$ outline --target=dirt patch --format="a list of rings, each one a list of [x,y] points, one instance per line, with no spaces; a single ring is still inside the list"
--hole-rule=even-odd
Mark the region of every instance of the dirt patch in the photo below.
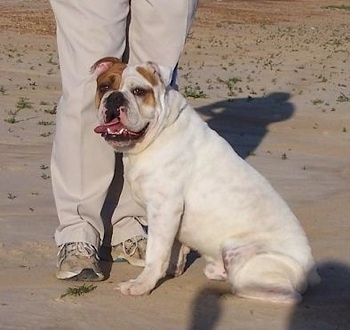
[[[48,1],[39,0],[15,1],[7,0],[9,1],[2,1],[0,5],[0,31],[15,32],[23,34],[52,35],[55,33],[55,26],[54,17]]]
[[[277,0],[266,1],[254,0],[239,1],[229,0],[201,0],[200,2],[194,27],[208,28],[210,29],[219,27],[223,24],[272,24],[282,22],[300,23],[308,20],[317,21],[325,19],[336,19],[347,14],[342,1],[323,1],[293,0],[289,1]],[[6,31],[43,35],[54,35],[55,31],[55,24],[54,17],[49,2],[44,0],[31,0],[15,1],[7,0],[0,3],[0,31]]]

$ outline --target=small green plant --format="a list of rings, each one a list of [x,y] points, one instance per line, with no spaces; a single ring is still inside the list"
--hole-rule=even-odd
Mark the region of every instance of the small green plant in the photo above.
[[[337,102],[348,102],[350,101],[350,97],[345,95],[344,93],[340,93],[341,95],[337,98]]]
[[[44,132],[39,135],[42,137],[48,137],[52,135],[52,132]]]
[[[38,125],[49,126],[49,125],[53,125],[55,124],[54,121],[46,121],[42,120],[38,122]]]
[[[230,93],[228,94],[233,95],[233,89],[236,84],[242,81],[240,78],[234,77],[233,78],[229,78],[226,83],[226,84],[228,88]]]
[[[0,86],[0,92],[2,95],[6,95],[6,88],[5,90],[4,86]]]
[[[10,194],[9,192],[7,196],[8,198],[8,199],[12,200],[18,197],[14,194],[10,192]]]
[[[16,104],[16,110],[8,112],[9,116],[8,118],[4,119],[4,121],[9,123],[12,124],[17,123],[18,121],[16,118],[19,112],[24,109],[29,109],[33,107],[33,103],[29,101],[29,99],[25,97],[20,97]]]
[[[217,81],[221,83],[224,83],[227,87],[229,91],[228,94],[228,96],[232,96],[235,95],[234,90],[237,90],[238,88],[236,86],[238,83],[242,81],[240,78],[236,77],[232,77],[227,80],[224,80],[220,78],[217,78]]]
[[[57,113],[57,105],[56,105],[51,109],[45,109],[44,112],[49,114],[54,115]]]
[[[350,6],[348,5],[331,5],[323,7],[325,9],[331,9],[335,10],[333,9],[343,10],[350,11]]]
[[[66,291],[67,292],[63,294],[59,297],[62,298],[68,296],[81,296],[87,293],[89,293],[96,289],[97,287],[97,286],[90,284],[92,285],[86,285],[84,282],[84,284],[78,287],[68,287]]]
[[[17,103],[16,104],[16,108],[19,110],[32,108],[33,107],[32,105],[33,103],[29,101],[29,99],[25,97],[20,97]]]
[[[52,56],[50,56],[48,60],[48,63],[54,65],[58,65],[58,62],[52,58],[54,57]]]
[[[321,74],[321,75],[318,76],[319,80],[320,78],[319,82],[322,83],[329,81],[328,80],[325,76]]]
[[[185,97],[198,98],[204,98],[208,97],[206,95],[197,83],[195,86],[195,87],[190,86],[186,86],[185,85],[183,94]]]
[[[10,113],[10,117],[9,117],[3,120],[8,123],[13,124],[17,123],[18,121],[15,116],[15,115]]]
[[[50,175],[48,175],[44,173],[41,175],[41,178],[45,180],[50,179]]]
[[[312,104],[314,105],[323,104],[324,102],[324,100],[318,99],[314,99],[316,100],[312,100]]]

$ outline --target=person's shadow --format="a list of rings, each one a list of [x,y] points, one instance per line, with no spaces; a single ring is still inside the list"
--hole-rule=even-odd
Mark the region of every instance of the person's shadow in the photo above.
[[[318,265],[318,272],[322,280],[320,284],[310,288],[303,297],[302,303],[296,306],[291,314],[289,330],[335,330],[350,329],[350,267],[336,261],[329,261]]]
[[[226,139],[237,153],[244,159],[254,152],[268,132],[268,126],[272,123],[283,121],[289,119],[293,114],[295,109],[293,104],[289,102],[290,94],[283,92],[274,92],[264,97],[231,99],[224,100],[197,108],[196,111],[204,116],[210,127],[219,133],[222,137]]]
[[[208,288],[203,288],[197,295],[194,301],[192,308],[190,326],[189,324],[188,330],[210,330],[215,329],[220,318],[221,310],[221,295],[228,293],[225,291],[216,289]]]
[[[344,264],[334,261],[321,263],[317,266],[319,274],[321,278],[321,283],[308,288],[306,292],[303,296],[303,301],[294,307],[290,315],[289,330],[346,330],[350,329],[350,268]],[[216,328],[219,321],[222,307],[221,295],[228,293],[207,287],[201,290],[197,295],[192,306],[191,320],[188,330],[211,330]]]

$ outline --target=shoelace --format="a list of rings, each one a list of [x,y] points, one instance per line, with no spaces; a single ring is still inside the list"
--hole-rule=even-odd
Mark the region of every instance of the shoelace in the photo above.
[[[133,256],[135,254],[139,247],[139,242],[144,239],[145,239],[144,237],[138,238],[140,237],[134,237],[132,238],[127,240],[123,242],[122,243],[123,252],[127,255],[129,256]],[[130,242],[131,244],[131,245],[130,247],[126,247],[126,244]],[[132,247],[132,249],[130,250],[131,246]],[[129,249],[130,251],[128,251]]]
[[[95,256],[97,260],[98,259],[99,259],[96,248],[92,245],[88,243],[84,242],[74,242],[70,243],[64,244],[59,247],[59,250],[57,255],[59,258],[58,264],[60,265],[65,258],[69,255],[81,255],[89,258]]]

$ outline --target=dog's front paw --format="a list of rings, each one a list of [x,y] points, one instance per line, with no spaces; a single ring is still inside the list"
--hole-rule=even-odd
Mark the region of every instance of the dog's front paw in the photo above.
[[[131,279],[131,280],[124,282],[119,283],[115,289],[119,290],[122,294],[126,295],[137,296],[148,294],[151,290],[153,288],[151,288],[147,285],[144,283],[140,282],[136,279]]]

